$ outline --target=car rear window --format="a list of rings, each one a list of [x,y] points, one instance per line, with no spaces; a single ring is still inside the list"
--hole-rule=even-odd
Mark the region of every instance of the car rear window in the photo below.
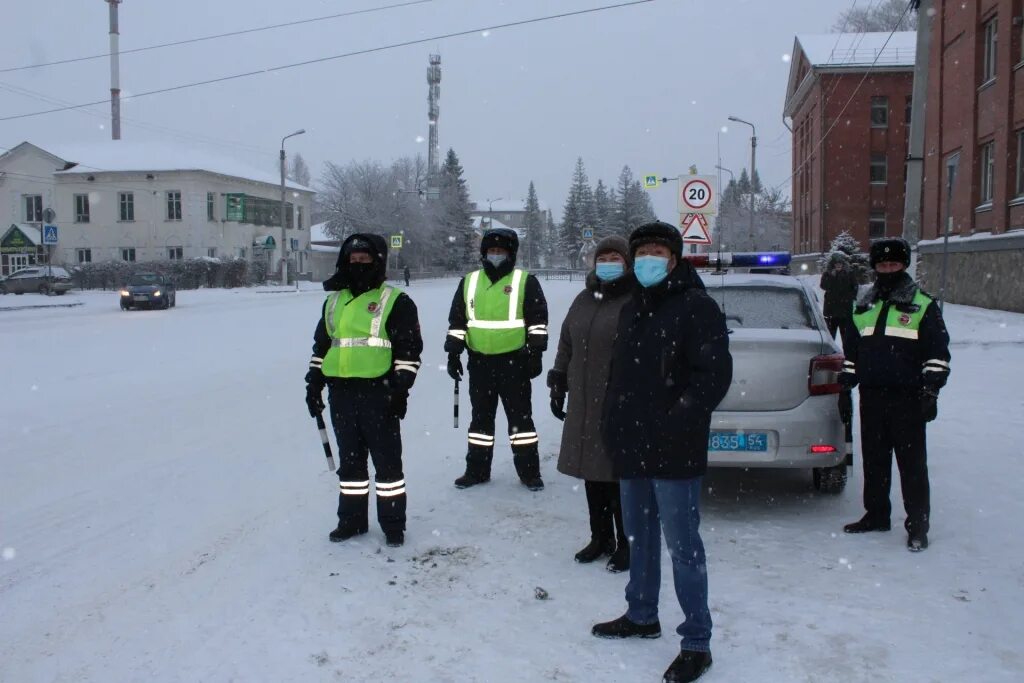
[[[815,329],[814,319],[809,310],[806,298],[800,290],[773,287],[731,286],[729,287],[708,287],[707,291],[716,300],[726,316],[728,327],[734,329]]]

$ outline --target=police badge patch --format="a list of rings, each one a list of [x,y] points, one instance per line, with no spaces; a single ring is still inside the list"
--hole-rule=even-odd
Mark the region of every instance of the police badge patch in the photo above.
[[[513,290],[511,286],[507,284],[504,288],[504,292],[507,296],[511,294]]]
[[[898,319],[900,324],[904,326],[909,325],[911,321],[911,316],[903,312]]]
[[[377,302],[370,302],[367,307],[367,311],[372,314],[373,313],[374,313],[378,310],[379,306]]]

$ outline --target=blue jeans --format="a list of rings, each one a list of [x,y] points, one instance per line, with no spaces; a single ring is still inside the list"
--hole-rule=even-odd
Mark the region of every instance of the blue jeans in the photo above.
[[[677,628],[682,650],[709,651],[712,625],[708,604],[708,587],[705,551],[699,532],[699,502],[702,477],[686,479],[627,479],[620,482],[623,523],[630,545],[630,579],[625,592],[628,608],[626,615],[633,623],[650,624],[658,621],[658,605],[661,580],[661,532],[663,528],[672,563],[675,591],[686,620]]]

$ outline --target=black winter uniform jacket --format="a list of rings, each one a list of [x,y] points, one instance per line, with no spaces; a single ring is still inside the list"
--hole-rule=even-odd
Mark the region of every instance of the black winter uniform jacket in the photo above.
[[[607,449],[614,459],[616,474],[620,479],[641,478],[684,479],[703,475],[707,467],[707,452],[711,414],[725,396],[732,380],[732,364],[725,318],[716,302],[707,294],[699,276],[689,263],[682,260],[663,282],[651,288],[638,288],[621,313],[604,413],[604,436]]]

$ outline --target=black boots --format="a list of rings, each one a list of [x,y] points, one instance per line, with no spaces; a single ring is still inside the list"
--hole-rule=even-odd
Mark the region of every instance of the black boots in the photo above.
[[[341,542],[353,537],[367,533],[368,529],[368,525],[358,526],[339,522],[338,526],[328,535],[331,542]]]
[[[660,622],[655,622],[651,624],[638,624],[633,622],[625,615],[612,621],[597,624],[592,627],[592,636],[611,639],[638,638],[654,639],[661,636]]]
[[[911,531],[908,536],[907,547],[910,552],[920,552],[928,548],[929,543],[926,532],[922,531]]]
[[[710,652],[702,652],[682,650],[666,671],[663,678],[663,683],[682,683],[698,680],[711,666],[713,661]]]
[[[614,539],[610,537],[606,538],[592,536],[590,543],[580,551],[576,553],[574,558],[577,563],[590,563],[605,555],[610,554],[614,551],[615,545]]]
[[[528,475],[526,476],[521,476],[520,479],[523,485],[531,491],[539,491],[544,489],[544,484],[540,475]]]
[[[628,571],[630,564],[630,552],[628,542],[621,538],[615,551],[607,563],[606,568],[609,572],[618,573]]]
[[[629,569],[629,551],[628,542],[623,528],[618,484],[614,482],[585,481],[585,489],[588,506],[591,535],[591,542],[574,556],[577,563],[590,563],[604,555],[612,555],[606,567],[610,571],[616,573]]]
[[[404,543],[404,531],[396,530],[398,531],[385,531],[386,545],[389,547],[401,547]]]
[[[475,471],[471,468],[467,468],[466,472],[461,476],[455,480],[454,484],[456,488],[463,489],[469,488],[476,485],[488,482],[490,479],[489,473]]]
[[[872,519],[870,516],[866,515],[857,522],[845,525],[843,528],[844,533],[854,534],[879,531],[888,531],[892,528],[889,520],[880,520]]]

